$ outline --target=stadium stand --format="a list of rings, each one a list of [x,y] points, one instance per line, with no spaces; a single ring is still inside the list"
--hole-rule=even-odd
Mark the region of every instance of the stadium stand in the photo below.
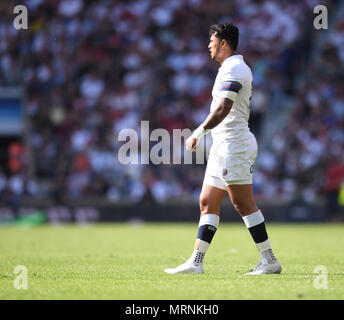
[[[29,30],[14,30],[12,8],[2,2],[0,6],[0,87],[20,87],[25,91],[26,138],[9,145],[9,165],[0,168],[0,194],[3,202],[17,201],[18,197],[50,200],[57,203],[96,197],[99,201],[139,203],[186,201],[197,202],[204,173],[204,165],[121,165],[116,156],[122,143],[117,138],[121,129],[130,128],[140,131],[140,120],[149,120],[151,130],[163,127],[170,132],[177,128],[195,128],[207,114],[211,99],[211,88],[218,66],[210,61],[207,49],[209,26],[214,23],[232,21],[240,27],[239,50],[253,70],[254,89],[251,107],[250,128],[257,136],[262,147],[255,173],[254,188],[259,199],[290,201],[301,195],[305,201],[314,202],[324,199],[333,199],[333,189],[337,192],[343,180],[344,136],[344,106],[343,75],[344,15],[337,15],[334,24],[334,31],[317,31],[313,27],[315,1],[301,1],[237,0],[233,1],[177,0],[168,1],[140,0],[125,1],[29,0],[24,2],[29,11]],[[263,134],[271,115],[285,114],[276,124],[279,128],[272,137]],[[330,11],[343,7],[339,1],[323,1]],[[318,32],[327,32],[328,36],[318,47]],[[333,183],[333,171],[342,173],[342,178]]]

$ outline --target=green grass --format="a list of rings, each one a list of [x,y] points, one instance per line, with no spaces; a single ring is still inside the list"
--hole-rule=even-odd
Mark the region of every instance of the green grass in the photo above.
[[[315,225],[267,224],[268,231],[275,253],[282,265],[283,271],[281,275],[244,276],[244,273],[255,266],[259,259],[259,254],[244,224],[221,224],[209,249],[204,264],[205,274],[188,274],[168,275],[162,271],[167,267],[173,267],[183,262],[182,256],[188,258],[192,252],[198,224],[144,224],[140,226],[134,226],[127,224],[101,224],[85,227],[72,225],[56,227],[44,226],[27,229],[11,227],[0,227],[0,299],[187,299],[344,299],[344,225]],[[15,276],[13,270],[16,265],[25,265],[28,270],[28,290],[15,290],[13,283]],[[317,290],[314,286],[314,279],[319,275],[313,272],[316,265],[325,265],[328,271],[328,289]]]

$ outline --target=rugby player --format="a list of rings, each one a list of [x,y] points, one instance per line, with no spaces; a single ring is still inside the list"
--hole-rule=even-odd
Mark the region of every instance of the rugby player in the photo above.
[[[221,201],[227,192],[235,209],[241,216],[253,239],[261,255],[261,261],[252,271],[246,274],[252,275],[271,274],[280,273],[282,269],[272,250],[264,222],[264,216],[257,206],[254,199],[252,184],[253,167],[258,151],[256,139],[249,129],[248,124],[250,110],[249,106],[252,93],[252,74],[242,55],[237,53],[239,34],[238,27],[230,23],[211,25],[209,33],[210,37],[209,48],[211,58],[220,64],[213,88],[212,93],[213,98],[208,116],[186,141],[186,150],[195,151],[196,147],[202,136],[210,132],[213,140],[208,160],[200,198],[200,218],[197,237],[192,255],[186,262],[175,268],[165,269],[166,273],[172,274],[181,273],[203,273],[203,259],[218,227],[220,219],[220,207]]]

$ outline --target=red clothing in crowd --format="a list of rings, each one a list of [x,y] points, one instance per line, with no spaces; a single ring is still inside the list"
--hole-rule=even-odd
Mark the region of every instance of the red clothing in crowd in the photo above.
[[[334,191],[339,190],[339,189],[341,185],[343,181],[344,183],[344,166],[343,164],[339,162],[335,162],[330,165],[327,169],[325,175],[325,183],[324,187],[325,191],[329,192],[330,191]]]

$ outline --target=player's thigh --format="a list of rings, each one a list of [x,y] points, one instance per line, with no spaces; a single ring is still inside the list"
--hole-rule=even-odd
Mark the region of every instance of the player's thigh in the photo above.
[[[225,190],[212,186],[205,184],[203,184],[202,189],[200,196],[200,205],[201,215],[208,214],[208,213],[215,214],[219,215],[220,210],[221,202],[226,192]]]
[[[254,198],[253,189],[253,185],[251,184],[236,184],[238,185],[232,184],[234,185],[228,185],[227,188],[228,193],[231,201],[235,209],[241,216],[245,216],[257,211],[258,211],[258,208],[255,202]]]

